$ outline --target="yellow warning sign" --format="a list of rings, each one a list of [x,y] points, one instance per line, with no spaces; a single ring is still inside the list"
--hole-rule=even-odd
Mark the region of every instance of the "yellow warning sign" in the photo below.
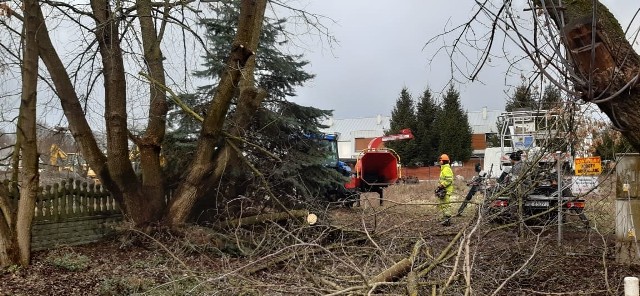
[[[579,176],[592,175],[599,175],[602,171],[601,159],[598,155],[597,157],[592,157],[576,158],[574,162],[575,168],[575,175]]]

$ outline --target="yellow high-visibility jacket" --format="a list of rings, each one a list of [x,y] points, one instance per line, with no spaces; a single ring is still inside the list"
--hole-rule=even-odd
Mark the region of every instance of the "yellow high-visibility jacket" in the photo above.
[[[452,195],[451,194],[454,190],[453,182],[454,178],[454,176],[451,168],[449,164],[442,164],[440,170],[439,185],[445,187],[447,194],[448,195]]]

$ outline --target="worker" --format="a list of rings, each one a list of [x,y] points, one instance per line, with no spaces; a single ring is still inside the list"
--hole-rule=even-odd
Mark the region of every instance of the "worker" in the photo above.
[[[486,177],[486,173],[482,173],[481,165],[478,162],[475,166],[475,170],[477,174],[467,185],[471,187],[462,203],[458,209],[456,216],[462,216],[462,214],[467,205],[471,200],[474,195],[478,192],[482,184]]]
[[[498,179],[497,178],[498,183],[507,184],[516,180],[520,177],[524,171],[524,164],[521,162],[523,151],[519,150],[508,155],[510,160],[511,166],[506,166],[501,174]]]
[[[439,159],[440,167],[440,175],[439,179],[438,188],[436,191],[436,194],[439,199],[438,205],[438,209],[441,211],[443,219],[440,225],[447,226],[451,225],[451,217],[450,208],[451,196],[454,190],[454,178],[452,170],[450,166],[450,160],[448,154],[442,154]]]

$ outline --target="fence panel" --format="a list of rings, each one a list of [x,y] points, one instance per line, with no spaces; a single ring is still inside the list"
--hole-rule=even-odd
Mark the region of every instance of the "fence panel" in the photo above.
[[[106,189],[99,185],[91,184],[77,180],[69,179],[56,184],[40,187],[37,195],[35,213],[32,230],[32,250],[41,250],[62,245],[72,245],[83,244],[97,241],[113,231],[105,224],[121,221],[122,215],[114,199]],[[2,183],[9,191],[10,199],[14,208],[17,207],[19,196],[19,185],[6,180]]]

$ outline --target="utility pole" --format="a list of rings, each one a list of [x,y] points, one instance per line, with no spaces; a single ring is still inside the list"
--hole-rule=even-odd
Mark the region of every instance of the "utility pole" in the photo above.
[[[557,203],[558,207],[557,211],[558,211],[557,217],[558,223],[558,246],[562,245],[562,230],[563,214],[562,210],[563,206],[562,186],[563,188],[562,181],[563,177],[562,176],[562,152],[557,150],[556,154],[557,166],[556,170],[557,174],[557,195],[558,201]]]

